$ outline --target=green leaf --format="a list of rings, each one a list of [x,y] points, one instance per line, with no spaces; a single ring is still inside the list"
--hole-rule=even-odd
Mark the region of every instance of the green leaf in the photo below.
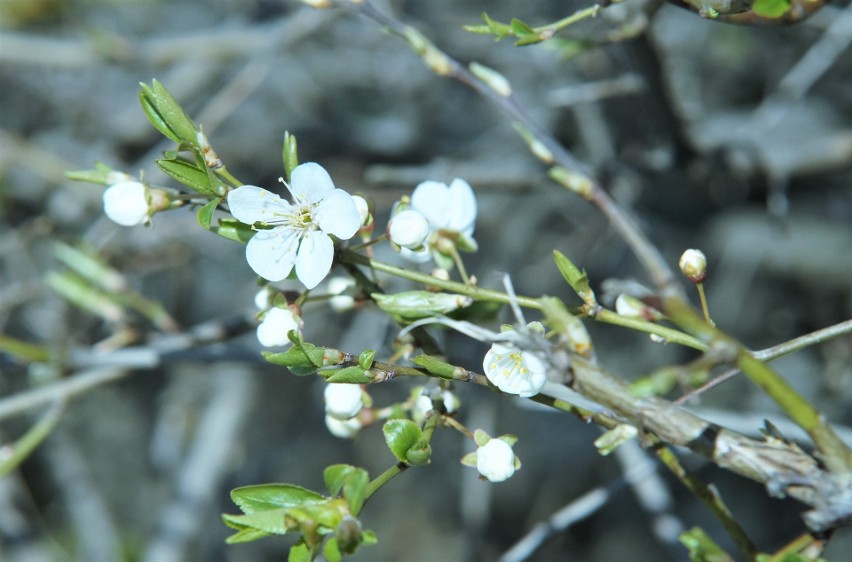
[[[140,82],[140,100],[143,110],[151,123],[165,136],[177,143],[186,142],[195,145],[197,128],[168,90],[159,81],[153,80],[152,86]]]
[[[425,291],[409,291],[393,294],[374,293],[370,295],[381,309],[399,319],[409,321],[430,317],[439,314],[445,314],[470,305],[474,301],[469,297],[456,294]]]
[[[426,369],[426,371],[439,377],[446,379],[453,380],[460,368],[429,355],[421,354],[412,359],[413,363]]]
[[[407,462],[406,454],[421,438],[422,432],[418,426],[410,420],[404,419],[394,419],[385,423],[383,427],[383,431],[387,445],[395,457],[402,462]]]
[[[588,277],[585,270],[581,270],[566,256],[557,250],[553,250],[553,257],[558,269],[566,281],[584,302],[591,304],[596,303],[595,295],[589,284]]]
[[[364,350],[359,356],[359,364],[362,369],[367,370],[372,367],[375,355],[375,350]]]
[[[332,373],[326,377],[326,382],[331,383],[366,384],[371,383],[373,379],[364,369],[359,366],[352,366],[341,369],[333,370],[323,370],[318,373],[324,377],[327,373]]]
[[[218,226],[212,227],[208,230],[224,238],[244,244],[248,242],[255,233],[251,226],[240,222],[235,219],[219,219]]]
[[[68,179],[74,181],[80,181],[103,185],[109,185],[108,176],[114,170],[110,167],[102,162],[95,162],[95,169],[91,170],[84,170],[66,171],[64,176]]]
[[[316,492],[292,484],[263,484],[237,488],[231,491],[231,499],[244,513],[249,514],[281,508],[287,508],[318,503],[327,499]]]
[[[733,562],[733,558],[711,539],[704,530],[698,527],[695,527],[683,533],[678,537],[680,541],[689,551],[690,560],[694,562]]]
[[[285,170],[288,180],[290,179],[293,170],[299,165],[297,151],[297,144],[296,137],[289,132],[285,132],[282,157]]]
[[[343,559],[343,555],[340,551],[337,539],[333,537],[326,542],[323,550],[323,554],[328,562],[339,562]]]
[[[326,486],[331,495],[336,496],[342,491],[353,515],[357,515],[363,506],[365,500],[364,495],[369,484],[369,476],[367,471],[361,468],[345,464],[337,464],[326,468],[323,475]]]
[[[516,18],[513,18],[510,22],[509,26],[514,35],[520,38],[525,35],[536,34],[535,30],[527,24]]]
[[[268,534],[275,534],[282,535],[287,533],[286,517],[288,514],[288,509],[284,508],[278,508],[241,515],[237,515],[223,514],[222,517],[226,524],[232,528],[255,529]]]
[[[200,168],[196,165],[181,159],[172,160],[168,159],[160,159],[155,162],[161,170],[171,177],[195,191],[202,194],[214,196],[218,195],[214,186],[211,182],[209,177],[207,167]]]
[[[487,27],[495,36],[495,40],[499,40],[512,34],[512,30],[510,26],[492,19],[487,13],[483,12],[481,16]]]
[[[215,198],[203,206],[198,210],[197,217],[198,222],[201,227],[207,230],[211,229],[211,224],[214,212],[223,199],[221,198]]]
[[[369,530],[362,531],[363,546],[370,546],[375,545],[378,541],[378,537],[373,531]]]
[[[292,547],[291,548],[288,555],[288,562],[311,562],[313,558],[311,551],[307,544],[303,540]]]
[[[245,543],[261,539],[272,535],[273,534],[249,527],[242,528],[236,533],[226,538],[226,544],[236,544]],[[229,526],[233,526],[230,523]]]
[[[790,10],[791,4],[790,0],[755,0],[751,7],[752,12],[760,16],[768,18],[779,18],[785,14]]]

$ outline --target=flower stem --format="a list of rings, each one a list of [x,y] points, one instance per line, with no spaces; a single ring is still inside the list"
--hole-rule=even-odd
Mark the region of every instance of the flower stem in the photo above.
[[[704,288],[703,281],[696,284],[698,292],[703,314],[706,322],[711,325],[715,325],[710,316],[708,304]]]
[[[365,502],[383,486],[389,482],[393,478],[410,467],[407,463],[400,462],[386,470],[369,483],[364,494],[364,500]]]
[[[216,170],[215,169],[215,173],[230,183],[234,187],[238,187],[245,184],[236,178],[227,170],[226,166],[223,166]]]

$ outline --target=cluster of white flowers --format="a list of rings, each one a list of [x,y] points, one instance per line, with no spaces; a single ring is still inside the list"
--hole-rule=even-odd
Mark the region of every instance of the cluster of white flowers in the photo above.
[[[359,432],[363,425],[357,416],[364,405],[364,394],[360,384],[328,383],[324,391],[325,409],[326,413],[325,422],[330,434],[340,438],[352,438]]]

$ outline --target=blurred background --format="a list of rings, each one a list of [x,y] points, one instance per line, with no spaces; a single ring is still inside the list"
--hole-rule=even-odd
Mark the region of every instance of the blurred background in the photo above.
[[[646,281],[630,252],[595,209],[551,182],[502,114],[461,85],[432,75],[402,42],[366,19],[338,11],[316,11],[285,0],[236,1],[4,0],[0,3],[0,333],[50,350],[53,361],[29,363],[0,353],[0,440],[7,444],[24,434],[50,407],[20,408],[14,397],[57,380],[102,373],[105,380],[66,403],[50,436],[20,467],[0,481],[0,559],[13,561],[96,560],[283,560],[293,539],[275,538],[227,547],[220,512],[238,513],[227,494],[234,486],[285,481],[321,491],[323,467],[342,462],[364,466],[375,476],[393,463],[378,427],[365,430],[354,442],[335,439],[323,427],[322,383],[262,362],[251,319],[257,286],[241,246],[200,230],[190,209],[156,215],[153,228],[120,228],[101,214],[102,187],[66,181],[64,171],[92,168],[96,161],[168,186],[153,161],[171,146],[149,125],[138,104],[138,82],[161,81],[203,128],[231,172],[243,182],[276,189],[284,131],[297,136],[301,160],[321,162],[338,186],[373,198],[380,229],[393,202],[424,180],[466,179],[478,194],[478,247],[467,266],[483,286],[497,288],[508,271],[518,293],[576,299],[551,263],[556,248],[586,269],[599,295],[606,279]],[[709,258],[708,297],[715,323],[754,349],[761,349],[852,316],[852,14],[847,2],[835,2],[796,26],[746,28],[708,21],[677,7],[636,0],[609,8],[542,45],[522,48],[463,31],[485,11],[500,22],[516,17],[536,26],[565,16],[587,4],[539,0],[378,2],[464,63],[476,60],[505,74],[534,118],[591,167],[674,265],[684,248],[701,248]],[[685,550],[665,539],[674,530],[700,525],[727,548],[734,549],[709,513],[664,471],[646,471],[634,487],[624,484],[624,469],[646,461],[644,453],[601,458],[591,444],[600,431],[580,421],[476,388],[459,387],[462,423],[498,434],[515,433],[523,469],[506,483],[487,485],[457,461],[473,447],[454,432],[437,432],[433,463],[401,474],[368,503],[362,520],[380,539],[353,559],[382,561],[495,560],[540,522],[599,486],[612,492],[603,507],[553,536],[531,557],[536,560],[685,560]],[[49,281],[65,270],[56,243],[87,249],[124,274],[119,282],[163,308],[159,321],[125,310],[101,318],[60,298]],[[761,550],[778,549],[803,532],[799,503],[769,498],[762,486],[725,473],[684,452],[683,462],[716,487]],[[774,362],[775,367],[840,426],[852,425],[852,340],[845,336]],[[374,347],[384,359],[398,326],[371,310],[339,314],[319,305],[305,308],[305,339],[355,353]],[[629,380],[695,355],[623,329],[589,323],[598,353],[607,369]],[[706,393],[689,407],[727,426],[755,436],[766,417],[788,431],[773,404],[740,376]],[[156,352],[146,368],[127,371],[93,361],[91,351],[125,345]],[[452,362],[479,371],[487,345],[437,331]],[[415,382],[400,380],[368,389],[379,406],[405,399]],[[848,530],[837,532],[826,558],[848,560],[852,538]],[[205,341],[204,325],[227,329],[214,345],[186,345],[187,333]],[[638,498],[642,489],[653,494],[652,510]],[[378,250],[379,258],[399,264],[391,251]]]

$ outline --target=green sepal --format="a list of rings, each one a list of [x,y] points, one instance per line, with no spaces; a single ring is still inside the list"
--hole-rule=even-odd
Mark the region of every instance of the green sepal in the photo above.
[[[151,123],[156,128],[165,136],[177,143],[186,142],[195,146],[197,129],[195,125],[168,90],[157,80],[153,80],[151,87],[144,83],[140,83],[140,91],[139,95],[143,110]]]
[[[292,172],[299,164],[297,150],[297,144],[296,137],[289,132],[285,132],[283,146],[282,157],[285,170],[288,181],[290,180]]]
[[[419,366],[423,367],[429,373],[445,379],[452,380],[459,370],[459,368],[430,355],[422,354],[413,358],[412,362]]]
[[[323,370],[318,373],[326,378],[326,382],[331,383],[366,384],[370,383],[374,380],[364,369],[359,366],[352,366],[334,370]],[[330,372],[329,376],[325,375]]]
[[[338,464],[327,467],[323,474],[325,484],[331,495],[335,496],[342,492],[344,498],[348,503],[351,514],[357,516],[365,501],[365,495],[370,479],[367,471],[361,468],[346,464]]]
[[[359,356],[359,364],[362,369],[367,370],[371,368],[373,364],[375,355],[375,350],[369,350],[369,349],[362,352]]]
[[[325,544],[323,548],[323,555],[328,562],[339,562],[343,559],[343,555],[340,550],[337,539],[335,537],[331,537]]]
[[[230,494],[231,499],[244,513],[249,514],[277,509],[316,504],[326,500],[324,496],[316,492],[295,485],[274,483],[240,487],[232,490]]]
[[[393,419],[385,423],[383,427],[383,431],[387,445],[392,453],[399,461],[407,463],[407,452],[422,438],[422,431],[415,423],[410,420],[404,419]]]
[[[234,219],[219,219],[217,226],[208,228],[210,231],[224,238],[245,244],[253,237],[256,231],[250,226]]]
[[[480,16],[485,23],[485,25],[476,25],[464,26],[464,29],[470,32],[484,34],[490,34],[494,35],[495,40],[498,41],[512,34],[510,26],[492,19],[487,13],[483,12]]]
[[[222,198],[215,198],[200,208],[197,213],[197,219],[200,226],[206,230],[210,230],[213,216],[215,211],[222,200]]]
[[[194,164],[182,159],[160,159],[156,161],[159,168],[169,176],[193,190],[201,194],[215,196],[219,195],[213,183],[212,183],[206,166],[201,168]]]

